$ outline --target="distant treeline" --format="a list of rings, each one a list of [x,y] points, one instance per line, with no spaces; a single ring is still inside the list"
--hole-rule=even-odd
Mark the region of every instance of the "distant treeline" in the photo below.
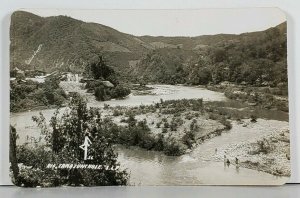
[[[138,64],[136,74],[142,74],[142,78],[146,81],[153,81],[170,84],[184,83],[196,85],[218,84],[224,81],[234,82],[233,83],[257,86],[276,86],[280,83],[287,84],[287,52],[286,25],[285,23],[262,32],[258,32],[236,35],[235,39],[225,39],[210,45],[206,45],[196,50],[170,49],[165,48],[154,50],[146,55]]]

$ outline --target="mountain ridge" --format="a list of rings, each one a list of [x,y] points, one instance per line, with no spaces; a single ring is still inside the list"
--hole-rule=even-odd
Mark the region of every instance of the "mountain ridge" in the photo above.
[[[41,17],[31,13],[23,11],[17,11],[12,14],[11,21],[10,35],[11,41],[11,58],[10,69],[17,67],[21,69],[37,69],[49,72],[56,70],[77,72],[79,73],[84,72],[86,66],[95,61],[99,56],[103,56],[107,63],[112,67],[122,76],[138,78],[145,78],[152,81],[165,82],[169,78],[175,78],[179,75],[185,75],[186,80],[180,80],[180,82],[188,82],[192,73],[199,73],[199,71],[195,71],[193,65],[198,64],[199,61],[206,65],[212,70],[219,66],[223,69],[235,64],[239,67],[243,65],[241,60],[235,60],[239,63],[233,63],[231,59],[238,59],[235,54],[240,53],[241,49],[245,51],[243,55],[245,59],[250,61],[251,55],[255,59],[269,59],[273,65],[286,60],[286,53],[283,49],[286,45],[286,22],[262,31],[237,34],[227,34],[205,35],[193,37],[141,36],[136,36],[118,31],[108,26],[95,23],[89,23],[66,16],[61,16]],[[231,77],[221,80],[237,81],[236,78]],[[253,50],[260,50],[261,54],[256,56],[250,53],[257,53]],[[165,75],[166,80],[158,80],[162,77],[161,72]],[[279,58],[269,58],[275,53]],[[224,55],[219,57],[213,57],[219,53]],[[278,36],[280,43],[276,43],[276,36]],[[275,50],[282,45],[281,50]],[[247,53],[247,48],[253,51]],[[274,51],[268,53],[269,48]],[[221,67],[220,62],[225,63]],[[261,44],[264,48],[260,49]],[[268,42],[272,39],[272,43]],[[273,44],[277,46],[269,46]],[[219,48],[222,52],[218,52]],[[227,74],[231,76],[234,74]]]

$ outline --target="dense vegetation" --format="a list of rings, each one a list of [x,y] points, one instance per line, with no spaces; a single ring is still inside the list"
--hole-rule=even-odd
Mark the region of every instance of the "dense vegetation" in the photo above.
[[[31,110],[37,107],[54,106],[60,106],[66,102],[67,96],[63,90],[59,86],[59,79],[54,77],[52,78],[46,79],[44,83],[40,83],[29,80],[16,80],[11,82],[10,87],[10,108],[11,112],[15,112],[27,110],[31,109]]]
[[[151,131],[145,118],[143,121],[137,121],[134,115],[130,114],[128,118],[124,122],[128,124],[125,126],[120,126],[115,124],[110,120],[106,120],[107,123],[110,123],[110,132],[107,136],[107,138],[112,139],[114,143],[129,146],[137,146],[149,150],[162,151],[167,155],[176,156],[184,154],[185,150],[178,141],[173,138],[164,136],[163,134],[154,135]]]
[[[197,49],[187,49],[177,48],[169,49],[165,48],[153,50],[141,59],[137,66],[137,74],[143,74],[145,79],[162,83],[174,84],[179,83],[186,83],[195,85],[218,84],[222,82],[227,81],[234,83],[255,86],[269,86],[273,87],[279,84],[287,85],[287,51],[286,28],[286,22],[276,27],[261,32],[249,33],[232,36],[230,39],[224,38],[215,43],[211,42],[209,45],[205,45]]]
[[[32,117],[41,129],[41,133],[45,139],[45,144],[32,146],[25,144],[16,148],[16,155],[17,163],[23,163],[19,170],[14,167],[14,181],[17,185],[30,186],[49,186],[72,185],[78,186],[81,185],[88,186],[111,185],[126,185],[128,178],[128,173],[120,168],[117,159],[117,154],[113,151],[111,139],[105,137],[109,132],[107,128],[107,122],[101,118],[99,111],[96,109],[87,109],[86,103],[78,95],[74,95],[69,107],[72,109],[60,116],[58,109],[50,120],[50,128],[43,115]],[[48,163],[57,165],[70,163],[73,164],[88,164],[99,165],[102,167],[98,169],[55,169],[47,168]],[[83,151],[78,147],[84,143],[85,136],[88,136],[92,142],[89,148],[89,155],[93,157],[92,159],[83,160]],[[11,162],[14,162],[14,155],[12,155]],[[13,141],[11,145],[15,145]]]
[[[210,138],[214,135],[220,135],[223,130],[227,130],[231,128],[231,124],[223,114],[217,114],[213,119],[222,124],[225,128],[207,133],[200,128],[201,124],[197,120],[199,117],[208,116],[216,112],[205,112],[202,99],[183,99],[181,100],[173,100],[161,101],[153,105],[144,105],[137,107],[133,107],[129,108],[125,107],[112,107],[106,106],[105,109],[112,112],[112,117],[118,117],[117,120],[121,119],[122,124],[114,122],[114,119],[105,119],[106,123],[110,123],[107,128],[112,129],[106,138],[112,139],[117,144],[121,144],[129,146],[137,146],[149,150],[162,151],[165,155],[176,156],[184,154],[187,150],[192,148],[198,143]],[[150,121],[146,119],[137,118],[143,115],[150,116],[157,113],[158,119],[154,121]],[[180,127],[189,122],[190,120],[192,122],[186,125],[184,130]],[[153,133],[153,127],[157,128]]]

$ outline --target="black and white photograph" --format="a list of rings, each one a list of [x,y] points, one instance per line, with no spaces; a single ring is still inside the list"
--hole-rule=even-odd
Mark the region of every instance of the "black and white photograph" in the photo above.
[[[277,8],[229,8],[222,9],[144,10],[107,10],[25,9],[16,11],[11,15],[10,34],[10,145],[9,151],[10,177],[15,185],[25,187],[91,186],[147,186],[210,185],[281,185],[286,183],[291,176],[288,83],[287,42],[287,22],[285,14]]]

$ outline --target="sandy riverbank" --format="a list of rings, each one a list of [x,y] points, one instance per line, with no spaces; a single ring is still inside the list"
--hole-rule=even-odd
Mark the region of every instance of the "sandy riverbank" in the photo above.
[[[239,165],[243,167],[261,171],[280,176],[290,176],[291,172],[290,161],[290,141],[288,123],[280,121],[258,119],[257,123],[251,123],[250,120],[243,120],[242,123],[234,122],[232,130],[228,134],[224,134],[228,139],[232,139],[234,140],[236,135],[240,134],[239,141],[227,141],[222,146],[216,147],[218,151],[211,155],[211,160],[224,161],[224,154],[231,162],[231,164],[235,165],[235,158],[237,157],[239,161]],[[211,139],[208,144],[218,144],[213,141],[219,142],[219,139]],[[205,146],[205,144],[201,146]]]

